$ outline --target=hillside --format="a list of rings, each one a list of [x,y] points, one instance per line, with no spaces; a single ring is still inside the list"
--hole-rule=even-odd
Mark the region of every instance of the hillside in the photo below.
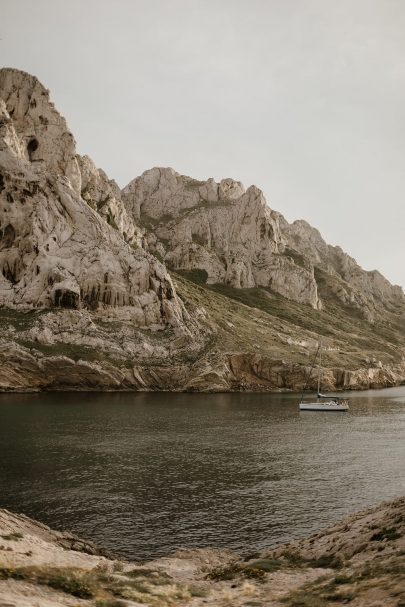
[[[260,189],[230,180],[200,182],[169,169],[153,168],[134,180],[123,190],[86,156],[78,156],[69,126],[50,100],[49,93],[33,75],[7,68],[0,70],[0,376],[0,390],[230,390],[259,390],[302,389],[318,343],[321,339],[325,350],[322,384],[326,388],[362,388],[394,385],[405,381],[405,300],[403,292],[376,272],[366,272],[339,248],[327,245],[316,230],[301,220],[289,225],[281,214],[269,208]]]

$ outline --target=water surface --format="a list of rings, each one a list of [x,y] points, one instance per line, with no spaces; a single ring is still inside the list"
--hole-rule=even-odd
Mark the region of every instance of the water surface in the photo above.
[[[338,413],[298,412],[296,395],[218,394],[214,395],[182,394],[57,393],[20,395],[0,394],[0,506],[29,515],[59,529],[69,529],[128,558],[149,558],[170,553],[178,547],[227,547],[246,553],[306,535],[355,510],[405,493],[405,387],[351,394],[350,414]]]

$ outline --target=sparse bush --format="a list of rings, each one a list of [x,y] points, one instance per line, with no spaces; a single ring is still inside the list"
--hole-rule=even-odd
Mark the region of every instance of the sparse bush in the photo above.
[[[251,579],[263,580],[266,574],[264,570],[245,565],[235,562],[234,562],[222,567],[218,567],[213,569],[206,575],[206,579],[216,581],[227,581],[235,579],[238,576],[242,576]]]
[[[279,570],[282,564],[280,560],[276,559],[259,559],[249,563],[248,566],[255,569],[261,570],[265,572],[273,572]]]
[[[190,586],[189,589],[190,594],[192,597],[201,598],[205,598],[207,597],[209,593],[207,589],[195,586]]]
[[[312,559],[307,561],[307,565],[312,568],[330,568],[335,569],[342,567],[343,563],[342,558],[338,555],[328,554],[324,554],[316,559]]]
[[[249,579],[254,579],[262,581],[265,578],[266,572],[265,570],[257,568],[250,566],[246,567],[243,567],[241,572],[243,576]]]
[[[335,576],[334,580],[333,580],[336,585],[342,585],[350,583],[352,581],[351,577],[344,575],[337,575],[339,576]]]
[[[89,575],[83,574],[73,569],[30,567],[10,568],[0,567],[0,579],[7,579],[26,580],[30,582],[48,586],[56,590],[60,590],[68,594],[81,598],[92,598],[94,595],[94,590]]]
[[[108,224],[116,230],[120,230],[119,229],[114,217],[113,216],[111,211],[109,209],[106,220]]]
[[[118,599],[112,598],[114,599],[103,599],[97,600],[95,604],[96,606],[97,607],[124,607],[128,604],[127,603]]]
[[[7,540],[17,540],[17,541],[23,538],[23,534],[19,532],[15,532],[15,533],[6,534],[1,536],[2,539]]]
[[[60,590],[68,594],[70,594],[76,597],[85,599],[94,597],[94,590],[87,580],[82,578],[73,572],[71,573],[58,572],[49,575],[39,576],[37,579],[38,583],[50,586],[51,587],[56,590]]]
[[[290,566],[297,567],[301,567],[307,562],[299,552],[292,550],[285,549],[280,555],[281,557],[287,561]]]
[[[375,533],[371,536],[370,541],[382,541],[386,539],[387,541],[399,539],[401,537],[401,533],[398,532],[396,528],[392,527],[393,528],[389,528],[383,527],[379,532]]]
[[[208,277],[208,272],[204,269],[196,269],[198,268],[190,270],[177,270],[178,275],[179,274],[188,280],[200,285],[206,284]]]
[[[135,568],[124,573],[125,576],[131,578],[135,579],[139,579],[146,578],[148,582],[154,585],[163,585],[172,583],[172,577],[164,571],[154,570],[147,568]]]
[[[217,567],[211,570],[205,577],[206,579],[216,581],[224,581],[233,580],[236,576],[240,575],[242,567],[237,563],[233,563],[221,567]]]

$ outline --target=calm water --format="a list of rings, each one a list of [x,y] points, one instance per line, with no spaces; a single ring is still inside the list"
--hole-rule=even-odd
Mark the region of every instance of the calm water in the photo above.
[[[352,394],[350,414],[298,412],[296,395],[223,394],[219,395],[161,394],[82,394],[0,395],[0,506],[27,514],[56,528],[72,530],[127,557],[140,559],[168,554],[178,547],[225,546],[245,553],[307,534],[357,509],[405,493],[405,387]]]

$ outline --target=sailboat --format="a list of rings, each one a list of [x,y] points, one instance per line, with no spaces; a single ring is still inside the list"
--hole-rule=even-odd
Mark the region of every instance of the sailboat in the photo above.
[[[299,405],[299,409],[303,411],[341,411],[345,412],[349,410],[349,403],[347,398],[345,398],[334,396],[329,396],[325,395],[320,392],[321,386],[321,344],[319,343],[317,351],[305,385],[303,391]],[[303,401],[304,393],[310,376],[315,363],[319,352],[318,377],[317,397],[316,400],[307,402]]]

